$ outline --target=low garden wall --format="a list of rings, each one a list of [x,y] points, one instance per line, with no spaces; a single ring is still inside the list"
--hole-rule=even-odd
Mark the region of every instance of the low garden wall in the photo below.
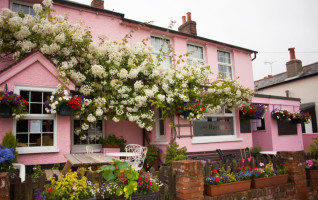
[[[242,199],[248,199],[255,200],[260,199],[275,200],[280,199],[284,200],[295,199],[305,200],[318,199],[318,179],[306,180],[305,161],[305,155],[303,151],[299,151],[297,152],[278,152],[278,155],[288,167],[288,178],[289,182],[287,184],[259,189],[252,189],[245,191],[211,197],[204,195],[204,169],[202,161],[193,160],[179,161],[173,162],[172,166],[176,174],[176,195],[177,199],[183,200],[187,199],[192,200],[202,200],[204,199],[209,200]]]

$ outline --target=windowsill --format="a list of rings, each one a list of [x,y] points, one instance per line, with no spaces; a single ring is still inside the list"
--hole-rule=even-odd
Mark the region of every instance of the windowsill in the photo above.
[[[231,136],[232,137],[212,136],[205,136],[201,137],[193,137],[192,142],[192,144],[208,143],[212,143],[227,142],[234,142],[243,141],[243,138],[239,138]]]
[[[164,139],[158,139],[155,141],[150,143],[150,145],[161,145],[166,146],[170,144]]]
[[[17,147],[17,152],[20,154],[28,154],[45,153],[55,153],[59,152],[59,149],[54,147]]]

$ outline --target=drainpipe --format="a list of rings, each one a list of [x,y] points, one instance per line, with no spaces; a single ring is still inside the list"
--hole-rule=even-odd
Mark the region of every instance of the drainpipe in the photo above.
[[[253,52],[254,56],[254,58],[252,58],[252,61],[256,59],[257,55],[258,52]]]

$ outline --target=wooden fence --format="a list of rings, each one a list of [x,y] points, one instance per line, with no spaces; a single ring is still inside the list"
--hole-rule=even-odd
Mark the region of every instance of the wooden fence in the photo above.
[[[318,160],[318,152],[313,153],[315,152],[309,152],[304,154],[305,158],[305,160],[312,160],[313,159]]]
[[[10,183],[10,200],[34,200],[36,192],[40,193],[45,190],[44,185],[51,183],[47,179],[46,175],[41,175],[37,181],[33,181],[31,177],[27,177],[23,184],[18,176],[11,178]],[[162,186],[159,191],[160,195],[160,200],[173,200],[176,192],[175,183],[175,176],[171,167],[172,166],[161,166],[159,170],[160,171],[156,171],[151,167],[150,172],[158,176],[160,183],[162,183]],[[87,172],[86,175],[88,181],[96,182],[101,186],[104,180],[101,174],[91,173],[93,172]],[[78,172],[78,179],[81,179],[83,175]],[[54,175],[57,180],[59,178],[55,175]]]

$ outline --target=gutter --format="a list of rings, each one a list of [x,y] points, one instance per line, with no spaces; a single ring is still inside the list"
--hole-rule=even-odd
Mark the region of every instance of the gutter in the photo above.
[[[258,52],[254,51],[253,54],[254,54],[254,58],[252,58],[252,61],[256,59],[257,55]]]

